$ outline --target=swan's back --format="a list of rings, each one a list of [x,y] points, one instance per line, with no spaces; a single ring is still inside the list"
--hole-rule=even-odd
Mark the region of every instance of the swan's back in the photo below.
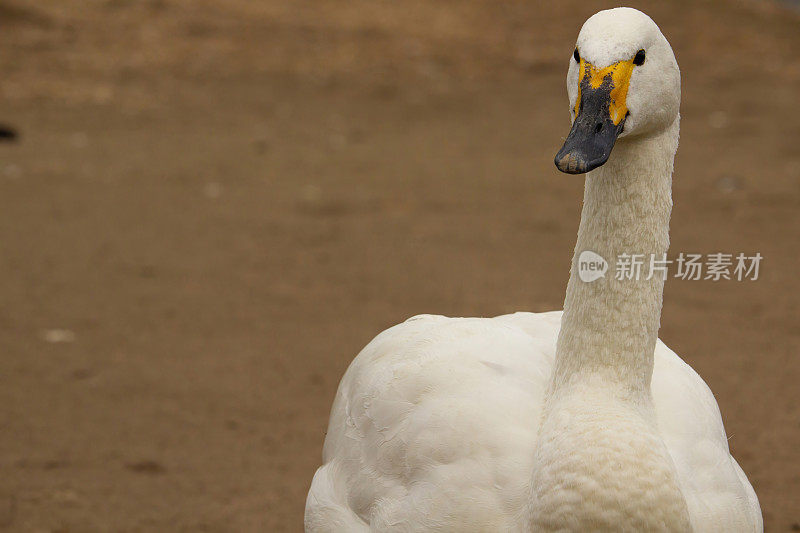
[[[550,379],[561,312],[535,314],[521,313],[488,319],[417,316],[383,332],[361,351],[342,378],[333,407],[323,453],[324,464],[315,475],[306,505],[306,531],[522,531],[526,528],[531,475],[544,394]],[[729,453],[717,406],[707,386],[694,371],[659,341],[656,350],[653,392],[662,437],[675,463],[695,531],[759,531],[760,513],[754,493]]]
[[[331,531],[328,516],[343,514],[378,531],[393,528],[399,531],[514,530],[519,520],[514,515],[526,506],[528,481],[525,472],[530,472],[542,397],[551,369],[557,321],[549,315],[531,315],[526,332],[511,319],[455,319],[437,316],[417,316],[380,334],[357,356],[342,379],[334,404],[323,454],[325,465],[317,472],[308,499],[306,517],[308,531]]]

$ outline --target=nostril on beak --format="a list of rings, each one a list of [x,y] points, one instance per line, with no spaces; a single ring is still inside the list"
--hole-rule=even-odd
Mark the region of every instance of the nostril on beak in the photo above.
[[[600,133],[603,127],[603,125],[602,123],[598,123],[595,128],[595,133]]]

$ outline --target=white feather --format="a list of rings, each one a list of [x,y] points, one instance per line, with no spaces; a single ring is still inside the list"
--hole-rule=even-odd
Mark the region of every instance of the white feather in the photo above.
[[[519,313],[488,319],[418,316],[381,333],[355,358],[341,381],[332,412],[323,457],[325,465],[316,473],[305,512],[308,531],[525,531],[524,518],[543,399],[552,370],[561,312],[539,313]],[[705,382],[660,340],[656,347],[652,389],[659,431],[674,461],[695,531],[756,531],[761,529],[760,509],[754,494],[730,452],[717,405]]]

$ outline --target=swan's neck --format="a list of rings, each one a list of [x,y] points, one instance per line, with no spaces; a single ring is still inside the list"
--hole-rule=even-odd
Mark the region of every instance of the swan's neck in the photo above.
[[[668,248],[668,227],[671,210],[671,177],[678,136],[678,119],[667,130],[647,137],[620,140],[607,164],[587,175],[583,210],[557,345],[553,377],[545,401],[534,460],[529,529],[535,531],[691,531],[686,502],[677,481],[674,464],[659,433],[649,389],[659,325],[664,276],[661,270],[648,279],[650,253],[660,257]],[[586,249],[606,258],[610,266],[604,277],[588,282],[580,280],[577,262]],[[639,279],[616,279],[616,258],[622,254],[646,256]]]
[[[620,140],[607,164],[586,176],[584,204],[565,302],[552,385],[554,389],[571,386],[596,376],[621,388],[619,392],[639,394],[648,391],[653,367],[653,353],[659,327],[664,279],[663,270],[655,269],[650,278],[650,258],[661,260],[668,249],[671,206],[671,179],[679,126],[677,118],[671,127],[655,135]],[[605,276],[589,282],[581,280],[579,258],[587,250],[602,256],[609,263]],[[625,255],[632,258],[628,264],[642,262],[637,280],[636,267],[627,269]]]

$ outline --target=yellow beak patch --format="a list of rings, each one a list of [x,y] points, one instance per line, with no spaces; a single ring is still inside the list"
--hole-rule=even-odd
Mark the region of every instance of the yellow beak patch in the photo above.
[[[578,88],[578,95],[574,110],[576,117],[580,110],[581,100],[581,89],[585,81],[593,89],[598,89],[608,80],[610,87],[609,115],[613,123],[617,126],[624,119],[627,113],[626,99],[631,75],[634,67],[633,60],[621,61],[608,66],[602,69],[598,69],[590,63],[581,58],[579,65]]]

